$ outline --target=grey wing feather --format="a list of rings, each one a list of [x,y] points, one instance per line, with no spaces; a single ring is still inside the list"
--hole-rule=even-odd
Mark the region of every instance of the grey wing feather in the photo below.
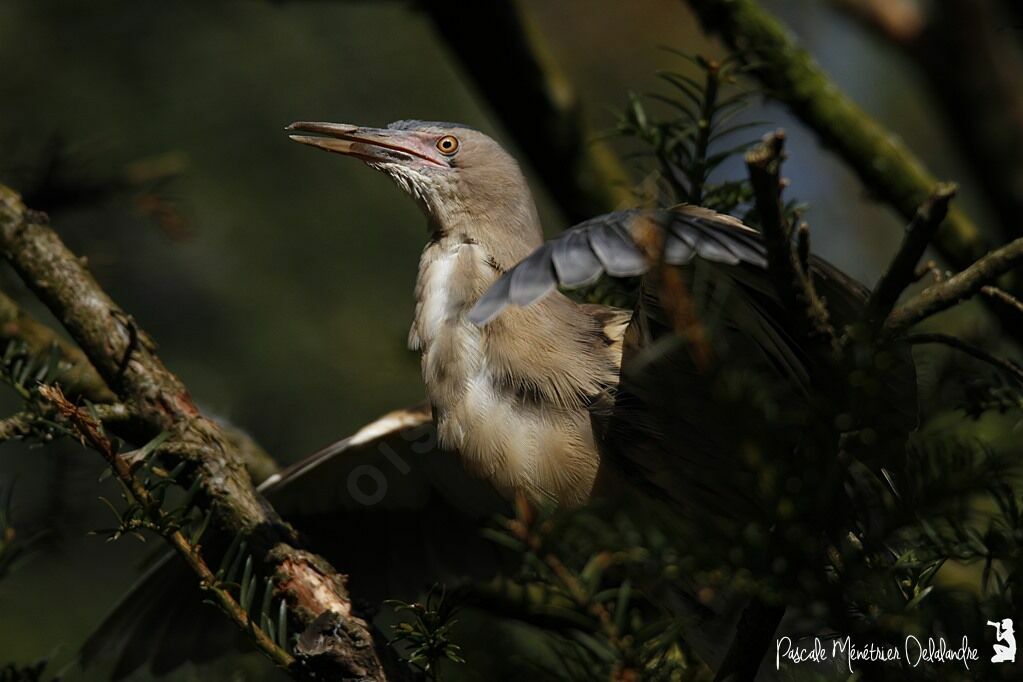
[[[766,266],[766,251],[757,233],[738,222],[732,223],[723,219],[710,219],[683,213],[668,225],[668,236],[666,240],[666,261],[672,264],[679,264],[668,258],[670,246],[678,240],[684,243],[692,249],[701,257],[709,261],[732,265],[747,263],[761,267]]]
[[[552,260],[552,248],[551,244],[545,244],[518,264],[511,275],[508,300],[515,305],[525,305],[542,297],[554,289],[557,283],[556,276]]]
[[[585,286],[595,283],[603,273],[603,266],[591,248],[586,233],[582,231],[569,230],[563,237],[552,242],[553,248],[552,257],[558,280],[565,287],[578,287]]]
[[[709,261],[733,265],[744,263],[763,267],[766,263],[766,254],[758,234],[734,218],[697,207],[681,206],[671,209],[649,210],[635,209],[602,215],[571,228],[502,275],[485,293],[470,312],[469,317],[474,324],[483,325],[496,317],[508,305],[525,306],[541,298],[558,285],[569,288],[592,284],[602,275],[625,277],[643,275],[651,263],[636,241],[642,237],[641,228],[654,227],[662,231],[665,262],[675,265],[687,264],[696,254]]]
[[[512,270],[501,275],[488,289],[469,312],[469,319],[480,327],[494,318],[510,303],[511,277]]]
[[[631,277],[643,274],[648,268],[647,259],[639,249],[622,221],[612,219],[598,222],[588,230],[590,245],[603,265],[606,274],[616,277]],[[618,214],[610,214],[608,218]]]

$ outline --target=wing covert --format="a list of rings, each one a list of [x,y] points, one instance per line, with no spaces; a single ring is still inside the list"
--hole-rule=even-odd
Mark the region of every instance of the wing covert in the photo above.
[[[766,265],[766,252],[758,233],[732,217],[694,206],[680,206],[670,209],[633,209],[605,214],[579,224],[545,244],[500,277],[484,294],[469,313],[470,320],[481,326],[492,320],[509,305],[526,306],[544,297],[557,286],[572,288],[593,284],[602,274],[617,277],[640,276],[653,265],[644,245],[659,237],[663,245],[663,261],[671,265],[685,265],[696,255],[712,262],[734,265],[746,263],[762,267]]]

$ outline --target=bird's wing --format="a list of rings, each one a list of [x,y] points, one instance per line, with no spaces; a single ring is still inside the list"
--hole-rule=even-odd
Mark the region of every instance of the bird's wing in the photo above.
[[[386,598],[411,599],[434,583],[466,576],[492,576],[499,560],[496,546],[481,536],[480,527],[496,513],[511,514],[506,502],[486,482],[468,477],[453,453],[438,450],[431,412],[425,405],[389,413],[354,434],[302,460],[263,482],[258,488],[285,518],[296,526],[312,550],[328,558],[349,577],[349,586],[356,597],[376,604]],[[82,664],[114,660],[113,679],[122,679],[149,662],[153,673],[164,674],[186,662],[199,663],[217,658],[241,643],[239,635],[216,610],[204,604],[194,576],[176,555],[167,554],[139,579],[84,645],[80,653]]]
[[[810,353],[787,331],[785,311],[768,276],[766,250],[760,234],[734,218],[696,207],[684,206],[671,209],[622,211],[595,218],[568,230],[510,269],[487,291],[469,315],[478,324],[486,324],[510,305],[528,305],[558,286],[570,287],[590,284],[601,276],[635,276],[647,273],[661,258],[669,264],[684,266],[681,280],[718,365],[751,370],[790,392],[792,402],[806,401],[814,380],[820,378]],[[735,421],[741,414],[721,415],[721,398],[662,307],[659,289],[664,281],[647,276],[625,337],[620,382],[611,411],[603,404],[594,422],[606,454],[649,491],[687,507],[732,514],[742,509],[754,514],[753,501],[722,496],[722,481],[732,481],[731,490],[752,489],[753,480],[742,486],[742,476],[753,477],[742,465]],[[878,403],[889,408],[888,426],[895,439],[916,426],[916,382],[909,351],[899,352],[878,393]],[[820,258],[809,260],[815,283],[838,329],[857,319],[869,290]]]
[[[499,278],[470,311],[469,317],[476,324],[485,325],[509,305],[525,306],[538,300],[558,286],[574,288],[592,284],[603,275],[626,277],[642,275],[657,261],[650,254],[656,251],[669,265],[685,265],[697,255],[709,261],[732,265],[745,263],[760,267],[766,266],[766,251],[757,233],[734,218],[695,206],[681,206],[671,209],[635,209],[605,214],[579,224],[545,244]]]

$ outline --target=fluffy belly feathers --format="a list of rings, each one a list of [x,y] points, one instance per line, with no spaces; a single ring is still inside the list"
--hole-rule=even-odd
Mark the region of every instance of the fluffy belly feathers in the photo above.
[[[464,316],[478,296],[496,276],[479,246],[462,244],[443,249],[436,244],[424,253],[417,290],[416,317],[410,337],[411,345],[422,352],[422,367],[427,393],[436,416],[439,441],[443,447],[458,451],[467,470],[487,479],[508,497],[520,491],[538,502],[581,503],[588,497],[597,469],[597,456],[588,414],[585,408],[567,408],[516,395],[513,387],[501,384],[490,369],[488,332],[467,321]]]

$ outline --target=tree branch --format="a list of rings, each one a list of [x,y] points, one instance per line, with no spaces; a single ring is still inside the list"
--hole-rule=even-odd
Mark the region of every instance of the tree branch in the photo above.
[[[24,343],[30,355],[39,360],[47,359],[50,353],[56,351],[66,369],[59,371],[55,379],[64,393],[72,399],[83,398],[88,399],[104,421],[130,421],[132,415],[125,405],[114,402],[117,398],[80,349],[67,341],[49,326],[35,319],[4,293],[0,291],[0,341],[19,341]],[[246,431],[220,420],[216,421],[232,444],[238,450],[253,481],[258,484],[280,469],[277,463]],[[117,428],[118,435],[130,435]]]
[[[837,339],[830,323],[827,309],[816,293],[810,273],[801,266],[800,248],[794,247],[792,230],[785,217],[781,198],[782,182],[780,175],[785,136],[782,130],[765,136],[762,143],[747,153],[746,160],[768,256],[768,268],[779,298],[788,309],[791,320],[805,337],[832,350],[837,350]],[[799,242],[805,244],[806,236]]]
[[[978,182],[978,188],[986,196],[998,219],[1001,234],[1005,240],[1020,236],[1019,217],[1023,212],[1023,55],[1014,35],[1020,33],[1003,20],[994,0],[938,0],[929,4],[929,11],[925,12],[918,6],[907,14],[907,30],[901,34],[888,30],[875,12],[862,11],[865,5],[889,6],[880,12],[896,13],[899,3],[873,0],[834,0],[835,4],[903,50],[905,55],[919,68],[941,113],[953,131],[952,137],[970,166]]]
[[[884,335],[889,338],[899,334],[921,321],[977,294],[987,285],[1023,263],[1023,237],[985,255],[968,268],[944,281],[930,286],[891,313],[885,322],[882,330]]]
[[[948,212],[949,204],[958,189],[955,184],[940,184],[920,207],[907,227],[906,232],[898,251],[872,291],[865,307],[864,318],[869,326],[874,329],[882,323],[891,311],[903,291],[917,279],[916,275],[917,265]]]
[[[42,386],[39,393],[57,409],[91,447],[102,455],[117,477],[143,511],[152,527],[163,535],[167,541],[199,578],[204,592],[212,595],[217,604],[238,629],[249,634],[257,648],[280,667],[287,669],[293,665],[294,657],[275,643],[264,630],[251,620],[246,609],[239,604],[210,569],[196,547],[184,537],[183,533],[170,524],[166,514],[150,492],[132,472],[128,460],[120,455],[100,426],[89,414],[69,402],[58,387]]]
[[[65,391],[72,395],[83,397],[93,402],[111,402],[117,398],[97,373],[80,349],[69,343],[46,326],[21,309],[15,302],[4,293],[0,291],[0,340],[7,342],[15,340],[23,342],[29,354],[37,360],[45,360],[55,349],[68,368],[64,371],[59,372],[57,378]]]
[[[130,317],[114,303],[45,222],[45,216],[27,210],[16,193],[0,185],[0,248],[15,270],[70,333],[108,385],[151,432],[151,438],[166,430],[172,435],[160,452],[188,463],[187,482],[198,481],[200,494],[212,512],[214,524],[231,535],[244,535],[254,557],[264,574],[273,576],[276,596],[286,598],[292,615],[304,630],[323,614],[334,613],[336,622],[316,662],[321,670],[326,666],[335,676],[375,680],[386,679],[365,622],[354,615],[343,577],[321,557],[296,548],[298,539],[294,530],[255,492],[240,455],[220,427],[199,413],[182,382],[166,369],[155,353],[155,345]]]

